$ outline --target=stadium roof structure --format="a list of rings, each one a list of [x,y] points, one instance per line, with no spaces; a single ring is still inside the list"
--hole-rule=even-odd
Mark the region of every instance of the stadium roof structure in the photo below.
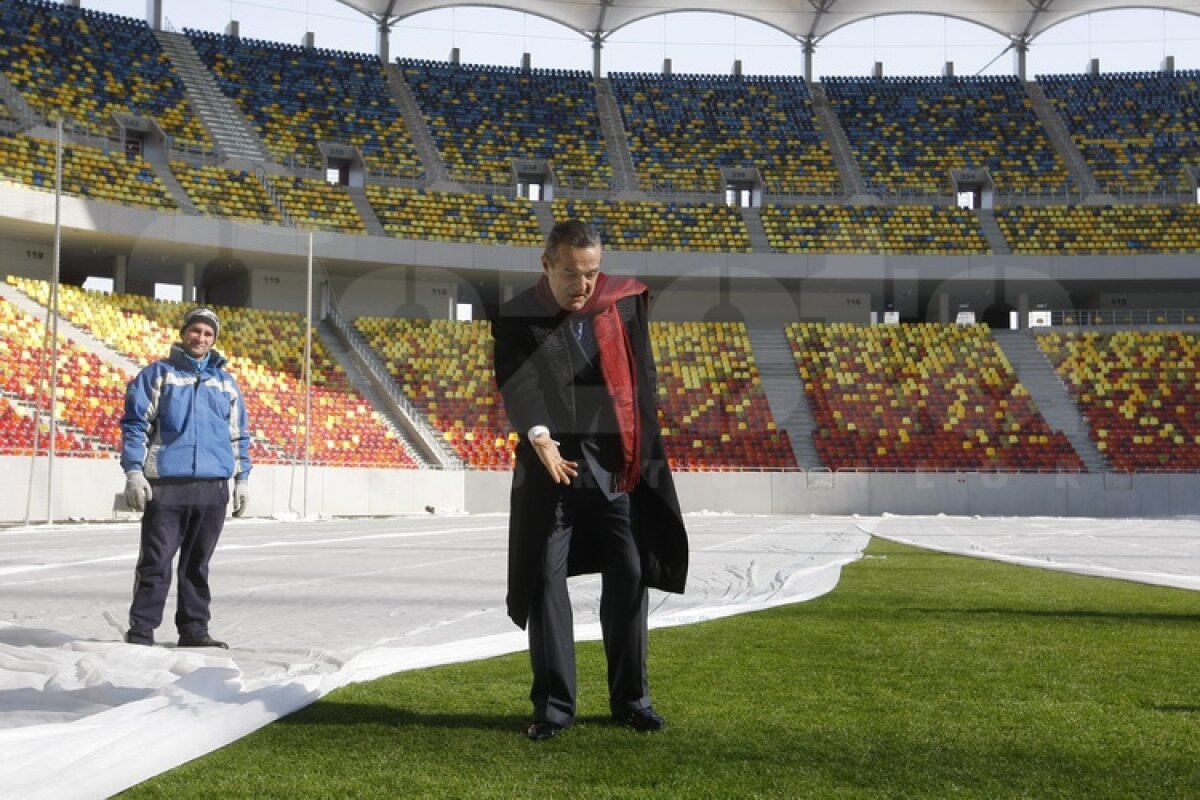
[[[1168,10],[1200,15],[1200,0],[1003,0],[866,0],[744,0],[734,5],[727,0],[482,0],[476,3],[447,0],[339,0],[385,27],[424,11],[453,7],[484,6],[504,8],[539,16],[569,27],[592,41],[602,43],[614,32],[639,20],[674,12],[710,12],[731,14],[765,24],[813,47],[829,34],[854,22],[896,14],[928,14],[976,23],[1005,36],[1016,45],[1029,42],[1054,25],[1091,12],[1132,8]]]

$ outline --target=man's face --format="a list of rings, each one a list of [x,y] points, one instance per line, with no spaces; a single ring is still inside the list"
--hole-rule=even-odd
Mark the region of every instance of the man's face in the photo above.
[[[208,323],[201,321],[195,321],[181,332],[181,341],[182,347],[189,356],[199,359],[204,357],[211,349],[215,340],[215,330]]]
[[[579,311],[587,302],[594,291],[599,274],[602,258],[602,250],[600,246],[576,248],[564,244],[558,247],[549,257],[543,253],[542,264],[552,293],[559,306],[566,311],[573,312]]]

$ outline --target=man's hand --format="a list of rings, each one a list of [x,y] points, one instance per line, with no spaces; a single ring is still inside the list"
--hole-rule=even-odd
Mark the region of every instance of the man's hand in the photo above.
[[[248,482],[244,480],[235,481],[233,494],[232,515],[235,517],[241,517],[244,513],[248,505]]]
[[[531,440],[535,450],[555,483],[569,485],[572,479],[578,475],[577,462],[563,459],[558,448],[558,443],[548,434],[541,434]]]
[[[142,471],[132,470],[126,473],[126,483],[124,491],[124,496],[128,506],[137,511],[144,511],[147,503],[152,499],[152,489]]]

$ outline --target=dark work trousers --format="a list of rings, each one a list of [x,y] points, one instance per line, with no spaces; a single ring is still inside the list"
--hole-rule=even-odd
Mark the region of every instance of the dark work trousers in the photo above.
[[[640,559],[630,523],[630,499],[623,493],[610,500],[593,484],[580,486],[578,478],[575,486],[562,489],[556,508],[556,522],[546,547],[542,586],[534,593],[528,625],[533,681],[530,697],[534,707],[533,719],[568,726],[573,722],[576,709],[576,668],[572,610],[567,585],[568,553],[574,536],[596,537],[603,556],[600,620],[607,662],[610,708],[615,715],[650,705],[647,674],[647,593],[642,581]]]
[[[229,493],[227,480],[152,481],[152,496],[142,517],[141,538],[130,617],[130,632],[136,635],[150,637],[161,622],[172,578],[172,562],[179,553],[176,627],[181,636],[202,635],[208,631],[211,596],[208,580],[209,563],[223,528]]]

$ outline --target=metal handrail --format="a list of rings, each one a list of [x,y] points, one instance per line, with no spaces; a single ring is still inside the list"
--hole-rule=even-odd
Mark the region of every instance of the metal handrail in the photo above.
[[[330,304],[327,317],[342,335],[347,344],[359,357],[361,363],[370,373],[389,398],[408,418],[414,431],[431,450],[441,456],[443,469],[463,469],[463,462],[457,454],[450,451],[433,434],[421,413],[404,394],[401,388],[371,347],[353,327],[344,319],[334,305]]]

